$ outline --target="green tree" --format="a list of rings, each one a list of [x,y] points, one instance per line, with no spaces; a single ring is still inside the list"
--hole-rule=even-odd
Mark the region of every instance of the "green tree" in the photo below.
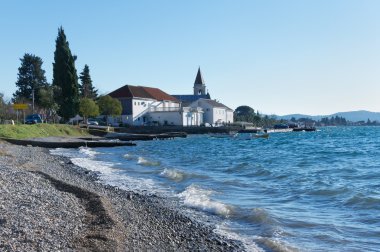
[[[55,102],[54,97],[54,88],[53,86],[49,86],[45,88],[41,88],[39,91],[40,103],[40,107],[43,108],[47,117],[46,119],[55,116],[59,108],[57,103]]]
[[[80,88],[80,95],[82,98],[86,98],[95,99],[97,98],[98,94],[97,95],[98,90],[96,90],[92,84],[92,79],[91,81],[89,66],[86,64],[84,67],[83,71],[80,73],[80,77],[79,77],[81,81]]]
[[[18,69],[18,76],[17,80],[16,85],[18,89],[16,91],[13,95],[13,101],[19,101],[32,100],[33,93],[34,91],[34,95],[35,105],[40,105],[40,97],[38,92],[40,88],[46,88],[48,85],[47,80],[46,82],[45,72],[42,68],[43,62],[41,58],[32,54],[26,53],[20,60],[22,65]]]
[[[248,106],[244,105],[236,108],[234,112],[234,121],[240,121],[251,122],[255,122],[255,121],[257,118],[254,117],[256,116],[255,111],[254,109]]]
[[[4,119],[5,115],[6,104],[4,100],[4,96],[3,93],[0,93],[0,122]]]
[[[244,105],[237,107],[235,111],[235,114],[240,115],[253,115],[255,112],[256,111],[252,108],[248,106]]]
[[[122,106],[119,100],[108,95],[104,96],[102,96],[98,99],[98,103],[100,111],[100,114],[107,116],[114,116],[121,115],[122,111]]]
[[[66,36],[62,27],[58,28],[58,35],[56,41],[56,48],[54,53],[53,74],[53,86],[55,87],[55,91],[54,98],[58,105],[59,106],[58,113],[65,121],[79,113],[79,100],[78,79],[77,72],[75,67],[75,63],[76,57],[72,55]]]
[[[90,117],[94,117],[99,115],[99,107],[92,99],[86,98],[82,98],[80,101],[79,109],[80,115],[84,117],[84,121],[85,121]]]
[[[4,94],[2,93],[0,93],[0,122],[2,122],[4,120],[12,119],[16,119],[16,116],[14,112],[13,111],[12,106],[10,100],[4,98]]]

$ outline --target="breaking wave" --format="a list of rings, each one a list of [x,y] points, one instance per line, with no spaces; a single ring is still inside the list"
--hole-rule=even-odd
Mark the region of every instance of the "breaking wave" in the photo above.
[[[179,182],[185,179],[186,178],[186,174],[185,173],[175,169],[169,169],[165,168],[160,174],[161,175],[172,180],[176,182]]]
[[[213,194],[213,191],[200,188],[200,187],[192,184],[186,188],[183,192],[177,195],[183,200],[184,204],[190,207],[195,208],[212,213],[226,217],[230,216],[233,211],[233,207],[221,202],[213,200],[209,197]]]
[[[137,165],[138,164],[144,166],[159,166],[160,164],[160,162],[156,161],[152,161],[145,159],[142,157],[138,157]]]

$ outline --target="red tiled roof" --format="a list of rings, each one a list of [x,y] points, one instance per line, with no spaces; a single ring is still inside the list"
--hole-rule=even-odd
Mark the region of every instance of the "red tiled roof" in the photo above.
[[[126,85],[108,94],[112,97],[115,98],[144,98],[153,99],[161,101],[164,100],[178,102],[178,100],[174,97],[157,88],[138,86]]]

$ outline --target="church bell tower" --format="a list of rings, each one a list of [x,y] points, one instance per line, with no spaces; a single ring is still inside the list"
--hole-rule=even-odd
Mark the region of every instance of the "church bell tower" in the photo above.
[[[206,86],[203,79],[200,68],[199,66],[198,70],[197,75],[195,80],[193,90],[194,88],[194,95],[206,95]]]

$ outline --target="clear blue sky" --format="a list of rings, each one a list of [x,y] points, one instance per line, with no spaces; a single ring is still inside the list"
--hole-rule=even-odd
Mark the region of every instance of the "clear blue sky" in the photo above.
[[[78,58],[76,65],[79,75],[85,64],[89,65],[93,83],[102,93],[107,93],[126,84],[151,86],[160,88],[170,94],[191,94],[197,68],[201,66],[204,79],[212,97],[232,108],[242,105],[248,105],[264,113],[281,115],[290,113],[325,114],[343,111],[363,109],[380,112],[380,0],[323,0],[313,1],[269,0],[225,1],[221,0],[177,1],[172,0],[106,1],[37,1],[1,0],[0,5],[1,58],[0,63],[0,91],[10,98],[15,90],[20,59],[26,52],[42,57],[48,81],[52,81],[52,65],[58,26],[63,26],[72,51]]]

